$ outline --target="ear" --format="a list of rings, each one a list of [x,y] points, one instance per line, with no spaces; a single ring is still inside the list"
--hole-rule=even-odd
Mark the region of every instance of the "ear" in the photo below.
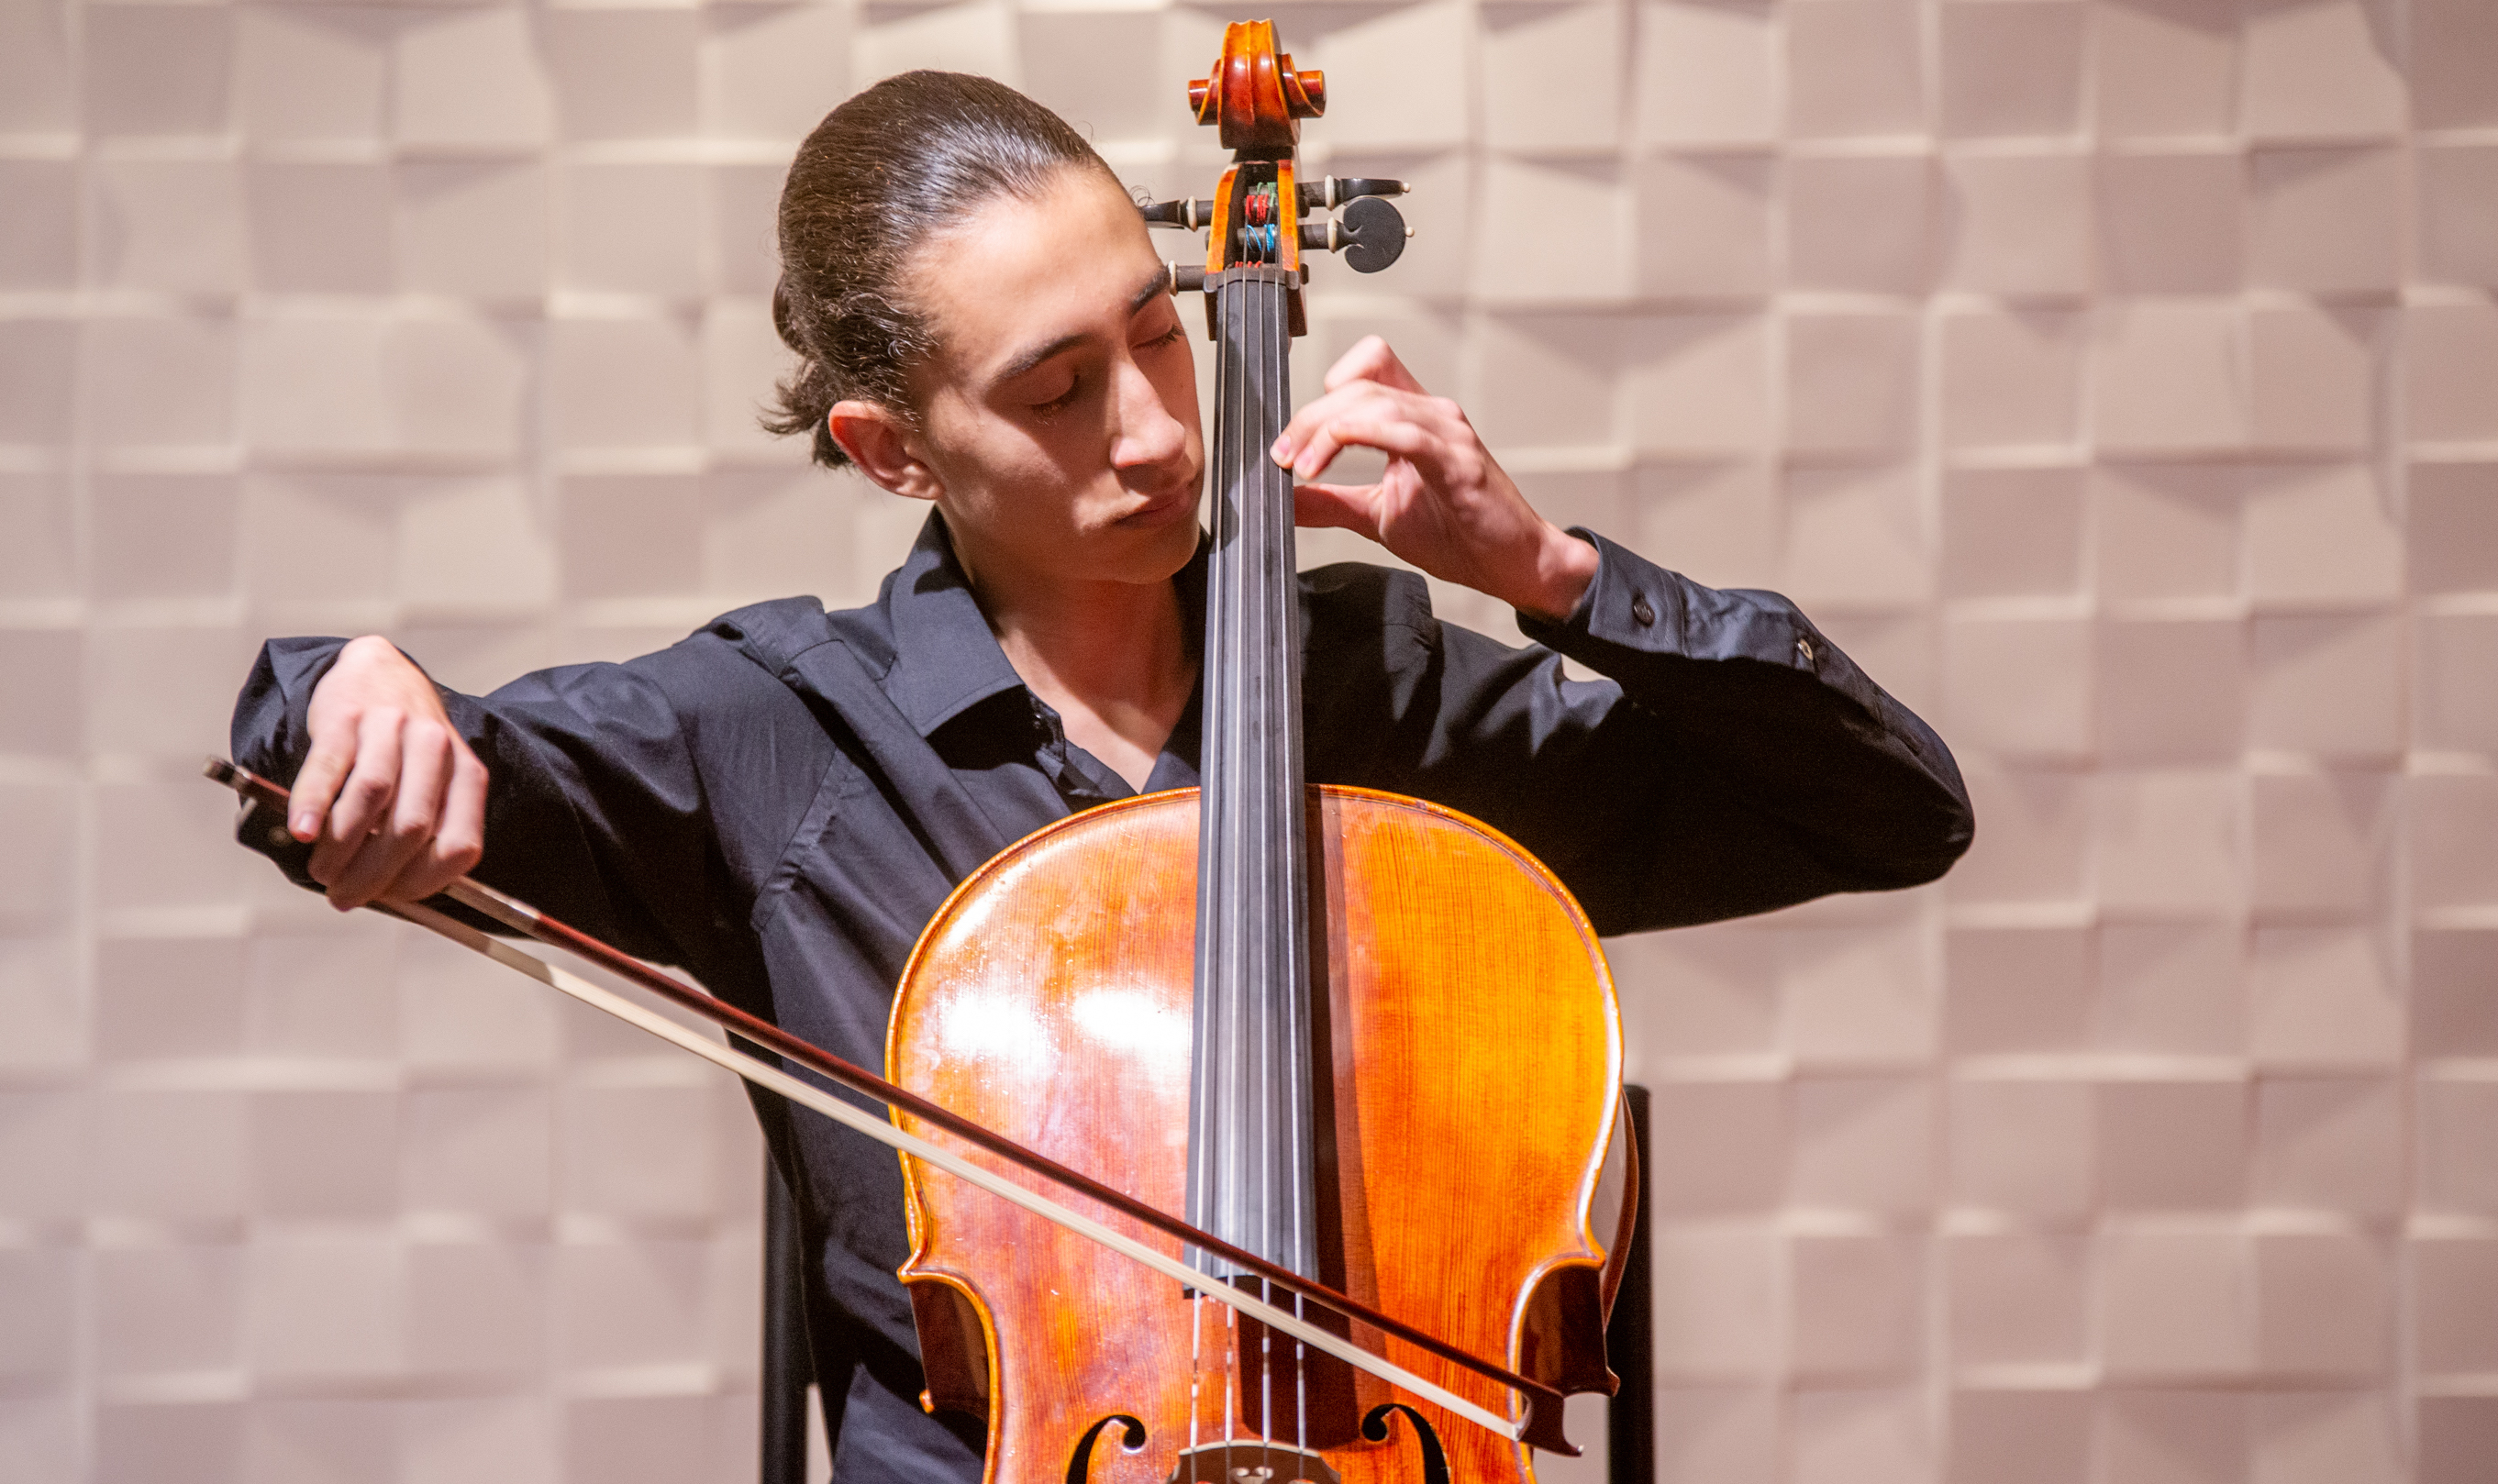
[[[837,402],[826,415],[829,433],[861,472],[880,487],[899,495],[934,501],[942,490],[942,483],[920,457],[916,437],[894,411],[877,403],[852,398]]]

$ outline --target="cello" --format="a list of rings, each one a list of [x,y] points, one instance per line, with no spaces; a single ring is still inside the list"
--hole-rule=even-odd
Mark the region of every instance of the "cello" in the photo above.
[[[1035,833],[964,880],[921,934],[888,1023],[887,1076],[950,1111],[1272,1263],[1561,1391],[1612,1391],[1602,1334],[1632,1210],[1615,992],[1590,924],[1552,873],[1490,828],[1423,801],[1349,787],[1305,785],[1301,761],[1294,478],[1266,456],[1292,412],[1286,351],[1303,328],[1304,251],[1341,249],[1359,271],[1388,267],[1404,245],[1391,181],[1300,178],[1297,121],[1324,111],[1324,77],[1295,68],[1265,21],[1231,24],[1216,68],[1189,89],[1191,109],[1234,153],[1213,198],[1145,205],[1149,222],[1208,231],[1204,262],[1170,266],[1171,291],[1201,290],[1217,359],[1202,677],[1201,785],[1103,805]],[[1259,1484],[1531,1479],[1531,1450],[1205,1297],[1223,1283],[1295,1306],[1270,1279],[1200,1245],[1186,1250],[1198,1281],[1182,1286],[905,1157],[911,1257],[904,1266],[929,1382],[922,1404],[986,1418],[989,1484]],[[1393,1335],[1321,1315],[1357,1342],[1496,1412],[1517,1405],[1484,1377]],[[945,1131],[897,1108],[895,1123],[945,1146]]]

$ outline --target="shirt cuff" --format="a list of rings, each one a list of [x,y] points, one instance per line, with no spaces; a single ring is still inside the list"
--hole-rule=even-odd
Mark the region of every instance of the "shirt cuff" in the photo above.
[[[1573,527],[1570,533],[1597,548],[1600,567],[1569,617],[1557,623],[1520,612],[1519,622],[1525,636],[1600,673],[1619,678],[1624,664],[1665,655],[1700,660],[1744,659],[1821,675],[1824,657],[1835,652],[1805,616],[1782,597],[1766,591],[1708,588],[1587,529]]]

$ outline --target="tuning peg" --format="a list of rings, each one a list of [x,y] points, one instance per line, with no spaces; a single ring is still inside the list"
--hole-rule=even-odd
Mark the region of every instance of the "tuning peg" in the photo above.
[[[1403,180],[1357,177],[1341,178],[1329,176],[1316,182],[1304,181],[1298,185],[1299,202],[1303,210],[1337,207],[1359,198],[1405,195],[1411,187]]]
[[[1139,204],[1139,211],[1147,225],[1176,227],[1194,231],[1206,229],[1213,220],[1215,203],[1209,200],[1186,199]]]
[[[1201,292],[1204,289],[1205,269],[1202,264],[1169,262],[1166,264],[1168,292],[1175,295],[1182,292]]]
[[[1300,229],[1301,246],[1311,250],[1341,251],[1347,265],[1361,273],[1375,272],[1389,267],[1401,255],[1406,239],[1412,236],[1396,208],[1376,196],[1354,199],[1338,219],[1303,224]]]

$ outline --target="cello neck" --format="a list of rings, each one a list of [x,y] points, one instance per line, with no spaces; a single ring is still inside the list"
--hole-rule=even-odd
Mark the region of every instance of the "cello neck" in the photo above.
[[[1319,1275],[1312,1073],[1313,1005],[1298,670],[1299,636],[1292,475],[1267,457],[1292,409],[1287,365],[1295,272],[1273,266],[1248,266],[1209,279],[1218,339],[1206,625],[1189,1184],[1189,1218],[1214,1234],[1306,1276]],[[1230,1278],[1229,1267],[1201,1258],[1204,1271]]]

